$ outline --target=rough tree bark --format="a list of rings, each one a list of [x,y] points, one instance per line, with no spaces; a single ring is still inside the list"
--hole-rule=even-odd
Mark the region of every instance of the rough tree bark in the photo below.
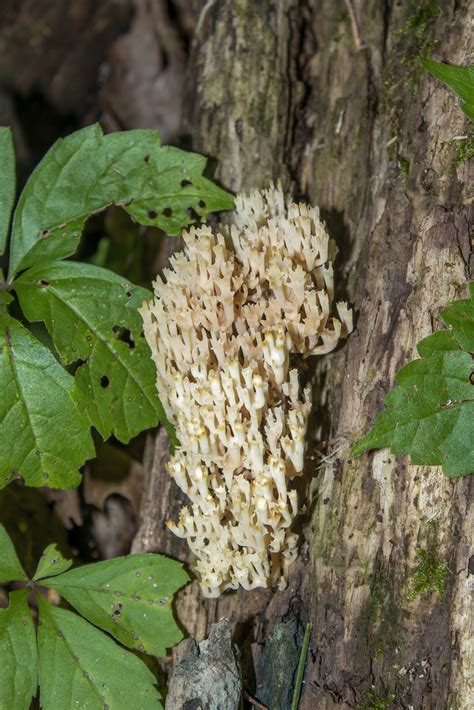
[[[473,479],[447,480],[439,468],[418,468],[384,450],[353,461],[349,456],[350,445],[369,427],[398,368],[415,355],[415,343],[440,325],[437,317],[442,305],[465,294],[469,268],[469,163],[460,161],[460,138],[470,130],[456,100],[440,85],[422,74],[416,57],[424,51],[455,64],[467,63],[470,49],[469,1],[448,0],[440,6],[431,1],[343,0],[209,0],[199,15],[188,72],[187,127],[195,148],[217,159],[217,179],[236,191],[280,179],[286,188],[320,205],[330,231],[339,243],[337,289],[355,305],[357,329],[341,350],[310,365],[315,388],[315,412],[310,434],[307,470],[307,512],[300,558],[293,566],[288,590],[280,594],[267,591],[227,594],[217,601],[202,601],[194,584],[179,603],[182,623],[200,641],[217,618],[229,616],[241,650],[247,689],[274,710],[288,707],[302,624],[310,620],[313,630],[301,708],[308,709],[371,707],[459,709],[472,707],[469,648],[470,633],[468,584],[469,546],[473,530],[468,504]],[[444,594],[428,591],[410,599],[418,563],[417,550],[427,550],[433,568],[448,570]],[[186,560],[186,550],[170,540],[158,524],[145,546],[167,550]],[[287,653],[280,664],[278,654],[269,651],[275,635]],[[152,470],[155,489],[161,487],[162,465]],[[170,509],[162,502],[162,520]],[[158,438],[155,462],[163,444]]]
[[[247,189],[280,179],[286,189],[321,206],[329,230],[339,243],[337,295],[351,300],[357,313],[356,331],[338,352],[309,364],[315,403],[309,438],[301,555],[292,568],[288,590],[277,593],[267,590],[226,594],[220,600],[203,601],[194,582],[178,599],[178,614],[189,635],[200,642],[223,615],[230,619],[243,667],[245,689],[273,710],[289,708],[304,623],[310,621],[313,629],[301,709],[386,708],[461,710],[472,706],[469,645],[469,547],[474,526],[468,504],[473,478],[448,481],[437,468],[417,468],[385,451],[350,460],[349,447],[369,427],[398,368],[415,354],[415,342],[439,326],[438,312],[449,300],[464,296],[470,263],[469,223],[472,200],[472,166],[463,160],[469,127],[452,94],[420,72],[417,55],[423,52],[454,64],[467,64],[471,55],[468,0],[237,0],[126,0],[117,2],[7,0],[0,10],[0,117],[13,126],[21,165],[28,168],[57,135],[99,118],[107,129],[156,127],[170,143],[179,141],[178,116],[184,114],[186,143],[214,158],[217,178],[229,189]],[[147,474],[141,525],[133,549],[161,550],[188,562],[188,550],[163,527],[164,520],[175,515],[182,501],[164,469],[167,446],[163,433],[148,445],[145,463]],[[408,598],[419,571],[418,550],[425,550],[434,573],[448,568],[444,594],[430,591]],[[163,259],[177,242],[164,239]],[[183,83],[190,39],[186,88]]]

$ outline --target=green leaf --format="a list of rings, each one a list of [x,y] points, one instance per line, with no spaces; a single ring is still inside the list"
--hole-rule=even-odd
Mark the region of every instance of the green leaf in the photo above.
[[[0,525],[0,584],[5,584],[14,581],[27,580],[27,577],[18,558],[14,547],[3,525]]]
[[[0,611],[0,709],[28,710],[37,689],[37,649],[36,636],[33,621],[28,606],[27,598],[28,594],[27,589],[9,593],[9,607]]]
[[[81,410],[87,413],[92,423],[105,439],[112,434],[125,443],[140,432],[156,425],[159,419],[166,420],[156,389],[156,373],[146,341],[142,336],[142,322],[137,309],[150,294],[144,289],[132,285],[123,278],[110,271],[93,265],[68,261],[30,268],[15,281],[15,287],[24,313],[30,321],[44,321],[64,365],[80,362],[75,374],[74,395]]]
[[[48,576],[58,575],[68,570],[73,564],[72,560],[66,560],[59,551],[56,544],[49,544],[46,548],[41,556],[33,579],[36,581]]]
[[[470,294],[470,298],[453,303],[443,310],[442,317],[446,324],[451,327],[453,333],[460,347],[467,352],[474,353],[474,281],[469,284]]]
[[[74,487],[80,482],[79,468],[86,459],[93,457],[94,451],[89,422],[79,410],[72,397],[73,378],[62,368],[48,349],[40,343],[17,321],[0,308],[0,441],[4,443],[0,449],[0,487],[6,486],[14,477],[22,477],[29,486]]]
[[[76,609],[91,622],[108,632],[128,647],[157,656],[165,656],[167,650],[182,639],[182,634],[174,620],[171,606],[173,594],[189,580],[181,564],[165,556],[154,554],[137,554],[83,566],[72,570],[58,577],[44,580],[42,584],[57,591]]]
[[[0,256],[2,256],[6,247],[11,214],[15,196],[15,157],[11,129],[4,127],[0,127],[0,231]]]
[[[4,307],[11,303],[14,299],[12,295],[7,291],[1,291],[0,289],[0,307]]]
[[[424,57],[421,61],[424,68],[430,73],[441,81],[453,91],[455,92],[462,102],[462,109],[469,119],[474,122],[474,64],[466,67],[458,67],[438,62]]]
[[[134,707],[143,710],[156,710],[162,707],[159,694],[155,687],[155,678],[146,665],[132,653],[120,647],[109,637],[73,613],[51,605],[38,594],[40,617],[38,636],[40,697],[41,707],[45,710],[51,710],[80,708],[86,710],[129,710]]]
[[[187,224],[195,220],[195,216],[204,218],[209,211],[229,209],[233,207],[233,197],[202,176],[206,161],[205,157],[168,147],[161,147],[158,134],[151,130],[138,130],[104,135],[98,124],[83,129],[55,143],[32,174],[21,195],[14,217],[12,236],[9,279],[26,267],[67,257],[75,252],[85,221],[89,216],[112,204],[123,206],[130,215],[143,224],[156,226],[171,234],[177,234]]]
[[[460,301],[451,305],[442,312],[442,317],[452,330],[435,333],[420,342],[418,349],[422,359],[415,360],[401,369],[396,376],[397,386],[385,396],[386,409],[377,415],[372,429],[352,450],[352,455],[358,455],[367,450],[375,448],[390,447],[393,453],[410,454],[413,464],[442,465],[446,476],[459,476],[474,473],[474,385],[472,380],[474,369],[472,354],[474,350],[474,286],[470,284],[470,299]]]

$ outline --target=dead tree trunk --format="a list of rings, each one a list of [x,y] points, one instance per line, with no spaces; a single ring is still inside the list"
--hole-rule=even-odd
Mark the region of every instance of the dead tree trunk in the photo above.
[[[208,0],[199,16],[188,73],[187,126],[194,148],[217,159],[216,177],[227,187],[238,191],[281,179],[286,189],[319,205],[340,250],[335,282],[340,296],[349,298],[357,313],[356,331],[341,350],[314,363],[315,409],[307,466],[307,509],[300,560],[293,566],[288,591],[225,594],[220,600],[203,602],[193,586],[179,604],[184,625],[199,641],[218,617],[229,616],[241,648],[247,689],[274,710],[288,708],[303,624],[310,620],[313,630],[301,708],[307,709],[396,707],[444,710],[470,708],[469,669],[468,548],[473,529],[467,506],[473,479],[447,480],[438,468],[415,468],[405,459],[383,451],[354,460],[349,457],[350,446],[369,427],[398,368],[415,355],[415,343],[438,326],[438,312],[448,301],[464,295],[469,266],[469,163],[462,161],[460,138],[470,130],[456,100],[442,86],[422,74],[417,55],[427,53],[454,64],[466,64],[469,56],[469,2],[465,0],[432,1],[350,0]],[[430,591],[430,577],[445,566],[448,570],[444,594]],[[149,546],[170,550],[170,541],[160,527]],[[408,593],[423,572],[427,590],[414,598]],[[417,550],[426,550],[431,565],[420,571]]]

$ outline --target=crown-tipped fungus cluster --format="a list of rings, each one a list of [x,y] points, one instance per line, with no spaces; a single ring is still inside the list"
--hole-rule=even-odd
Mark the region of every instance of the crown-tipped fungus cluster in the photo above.
[[[334,292],[332,262],[336,249],[320,220],[318,208],[285,200],[281,188],[236,197],[235,223],[215,235],[207,225],[184,234],[185,251],[172,256],[170,269],[154,283],[155,299],[142,307],[145,334],[158,370],[157,385],[166,414],[175,426],[181,446],[169,463],[169,472],[190,500],[190,506],[182,509],[177,523],[168,522],[169,529],[186,540],[194,554],[204,596],[217,597],[226,589],[285,586],[288,567],[297,555],[297,537],[290,529],[298,510],[297,493],[290,488],[292,479],[302,473],[306,427],[311,405],[310,389],[301,390],[296,369],[290,369],[290,354],[307,355],[327,353],[352,330],[352,314],[345,303],[337,303],[338,319],[329,315]]]

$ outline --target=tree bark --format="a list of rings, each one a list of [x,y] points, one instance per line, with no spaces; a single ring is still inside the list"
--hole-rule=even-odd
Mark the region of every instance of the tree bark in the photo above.
[[[265,0],[209,0],[199,16],[188,73],[187,126],[195,149],[216,158],[216,176],[226,187],[237,190],[266,185],[269,180],[282,180],[284,188],[321,206],[329,231],[339,244],[336,275],[337,296],[350,298],[357,314],[356,331],[341,350],[310,364],[315,392],[314,416],[309,437],[307,469],[307,507],[300,558],[292,567],[288,590],[228,593],[218,600],[202,601],[194,584],[179,605],[182,620],[190,634],[203,639],[212,623],[225,614],[233,624],[235,640],[240,644],[247,689],[273,709],[286,708],[297,660],[295,652],[280,673],[287,692],[273,691],[272,668],[276,656],[265,650],[282,623],[312,624],[313,630],[301,708],[386,708],[460,709],[472,707],[468,581],[469,549],[474,523],[468,506],[473,477],[449,481],[438,467],[415,467],[385,450],[351,460],[349,448],[368,429],[399,367],[416,356],[415,343],[441,325],[437,316],[443,305],[466,294],[471,244],[468,229],[470,213],[469,178],[472,165],[459,160],[460,138],[471,130],[455,99],[442,85],[422,74],[417,55],[425,53],[453,64],[469,63],[469,2],[451,0],[439,6],[432,2],[375,0]],[[410,593],[419,574],[419,550],[426,550],[434,572],[447,568],[444,594],[428,590],[414,597]],[[156,536],[153,548],[167,548],[166,532]],[[287,638],[288,650],[302,634],[294,631]]]

